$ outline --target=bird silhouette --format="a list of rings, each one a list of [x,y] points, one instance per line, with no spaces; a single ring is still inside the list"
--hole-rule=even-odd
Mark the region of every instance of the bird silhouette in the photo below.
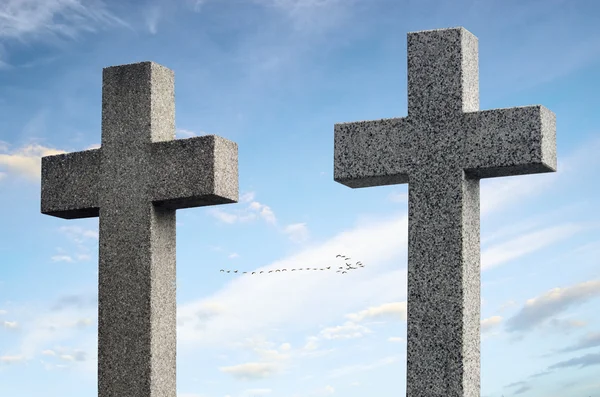
[[[318,270],[328,270],[332,269],[332,266],[328,266],[323,268],[307,268],[279,269],[275,269],[267,271],[256,271],[252,272],[248,271],[230,270],[220,269],[220,272],[234,273],[253,274],[271,273],[276,272],[289,271]],[[365,266],[361,261],[357,261],[355,265],[345,262],[346,267],[342,266],[338,267],[337,273],[346,273],[351,270],[355,270],[359,268],[359,267],[364,268]],[[341,254],[337,254],[335,258],[340,257],[346,260],[352,259],[349,257],[347,257]]]

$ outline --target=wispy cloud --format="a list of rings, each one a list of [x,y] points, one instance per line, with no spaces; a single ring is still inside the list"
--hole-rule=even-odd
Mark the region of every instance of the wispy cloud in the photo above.
[[[483,251],[481,255],[481,263],[482,269],[489,269],[500,264],[539,250],[544,247],[552,245],[559,241],[566,239],[579,232],[585,229],[583,225],[571,223],[567,224],[551,227],[526,234],[505,242],[498,244]]]
[[[276,224],[277,222],[276,216],[269,206],[253,200],[254,196],[254,192],[249,195],[241,195],[239,202],[247,205],[244,208],[227,211],[214,207],[209,209],[207,212],[220,221],[229,224],[250,222],[257,219],[261,219],[270,224]]]
[[[596,365],[600,365],[600,353],[595,353],[593,354],[589,354],[582,356],[563,361],[559,362],[548,367],[550,369],[555,369],[573,367],[585,368],[586,367]]]
[[[583,282],[569,287],[559,288],[555,288],[547,292],[542,295],[528,300],[523,308],[516,314],[506,321],[506,331],[511,332],[524,331],[529,330],[539,325],[572,307],[582,304],[596,297],[600,296],[600,280],[594,280]]]
[[[582,338],[574,344],[565,348],[558,350],[558,352],[562,353],[576,351],[596,347],[600,346],[600,333],[588,333]]]
[[[291,224],[285,227],[283,231],[289,237],[292,242],[297,243],[302,243],[306,242],[309,238],[309,232],[306,223],[298,223],[294,224]]]
[[[61,39],[76,39],[82,32],[95,32],[101,29],[117,25],[128,26],[125,22],[110,12],[102,1],[98,0],[92,1],[72,0],[5,0],[0,3],[0,38],[7,40],[16,40],[22,42],[35,41],[54,42]]]
[[[156,34],[157,32],[158,23],[161,17],[161,7],[156,4],[149,6],[144,9],[144,16],[145,22],[149,32],[152,34]]]

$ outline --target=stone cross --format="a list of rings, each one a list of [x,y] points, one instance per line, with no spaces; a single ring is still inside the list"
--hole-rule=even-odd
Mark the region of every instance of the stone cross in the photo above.
[[[464,28],[409,32],[407,41],[408,63],[408,117],[336,124],[334,143],[334,180],[352,188],[409,183],[408,273],[407,376],[407,397],[474,397],[480,395],[480,217],[479,180],[483,178],[551,172],[556,171],[556,138],[555,115],[541,105],[479,111],[478,72],[478,39]]]
[[[99,217],[98,360],[98,396],[103,397],[176,397],[176,209],[231,203],[238,201],[238,151],[236,143],[216,136],[205,136],[175,140],[174,74],[171,70],[151,61],[105,68],[103,72],[102,104],[102,148],[42,158],[41,213],[67,219]]]

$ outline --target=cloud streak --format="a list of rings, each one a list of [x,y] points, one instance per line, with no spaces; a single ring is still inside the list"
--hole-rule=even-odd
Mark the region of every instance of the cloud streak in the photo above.
[[[580,283],[569,287],[559,288],[555,288],[547,292],[542,295],[528,300],[523,308],[515,315],[506,321],[506,330],[509,332],[519,332],[531,330],[536,327],[571,308],[582,304],[594,298],[600,297],[600,280],[593,280]]]
[[[109,12],[103,2],[99,0],[92,1],[70,0],[3,0],[0,4],[0,38],[7,40],[14,40],[22,42],[39,41],[52,43],[64,39],[77,39],[81,33],[88,32],[92,33],[111,26],[129,26],[126,22]]]

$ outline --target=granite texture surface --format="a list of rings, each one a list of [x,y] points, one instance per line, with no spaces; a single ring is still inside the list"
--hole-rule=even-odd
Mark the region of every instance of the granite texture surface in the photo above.
[[[100,397],[176,397],[176,209],[238,202],[238,156],[236,143],[216,136],[205,136],[175,140],[174,73],[170,70],[151,61],[105,68],[103,72],[102,113],[102,144],[100,149],[43,157],[42,163],[41,213],[67,219],[99,216],[98,363],[98,393]]]
[[[464,28],[451,28],[408,33],[408,117],[335,124],[334,129],[334,180],[352,188],[409,183],[407,370],[407,397],[474,397],[480,395],[480,212],[479,179],[485,178],[556,171],[556,134],[555,115],[541,105],[479,111],[478,72],[478,39]]]

